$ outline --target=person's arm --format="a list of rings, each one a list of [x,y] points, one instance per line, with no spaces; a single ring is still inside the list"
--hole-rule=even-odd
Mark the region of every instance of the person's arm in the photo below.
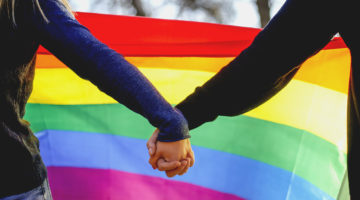
[[[49,22],[46,22],[36,6],[32,6],[29,2],[24,8],[26,13],[24,21],[24,26],[29,33],[42,45],[57,57],[77,74],[83,78],[89,80],[101,90],[133,111],[138,113],[147,118],[152,125],[160,129],[158,140],[168,142],[182,140],[190,137],[188,131],[187,122],[181,113],[175,109],[164,99],[147,79],[141,73],[138,69],[126,61],[122,56],[99,41],[91,34],[87,28],[78,23],[75,19],[65,8],[59,0],[39,0],[41,8]],[[125,32],[127,27],[121,27]]]
[[[202,86],[197,88],[194,93],[190,95],[184,100],[176,106],[185,116],[189,124],[190,129],[196,128],[206,122],[214,120],[218,115],[229,116],[239,115],[246,112],[265,102],[283,88],[290,80],[296,72],[299,65],[326,45],[337,31],[335,9],[336,4],[331,0],[288,0],[262,31],[257,35],[252,44],[235,59]]]

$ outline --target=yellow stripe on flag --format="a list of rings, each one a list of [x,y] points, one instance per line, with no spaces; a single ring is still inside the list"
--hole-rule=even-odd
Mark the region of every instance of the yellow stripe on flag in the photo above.
[[[278,94],[263,105],[245,115],[290,126],[297,128],[306,130],[319,136],[337,145],[341,150],[345,152],[346,146],[346,122],[346,107],[347,95],[343,93],[332,90],[313,84],[297,80],[293,80]],[[81,79],[68,68],[54,68],[52,69],[36,69],[36,74],[34,82],[34,90],[29,101],[31,103],[56,104],[103,104],[116,103],[115,100],[101,92],[88,81]],[[181,101],[188,95],[194,91],[195,87],[201,85],[214,75],[214,73],[197,71],[160,69],[148,68],[139,68],[153,83],[160,92],[170,103],[175,104]],[[46,89],[43,87],[38,87],[46,85]]]
[[[301,67],[299,71],[295,76],[294,79],[300,80],[315,84],[347,94],[348,88],[348,82],[350,70],[350,55],[347,49],[344,48],[340,49],[333,49],[323,50],[305,62]],[[231,57],[212,57],[214,58],[206,57],[126,57],[127,60],[134,65],[140,68],[146,68],[169,69],[173,70],[175,69],[211,72],[218,72],[222,67],[227,65],[233,58]],[[62,62],[52,55],[38,55],[37,62],[37,68],[67,68]]]

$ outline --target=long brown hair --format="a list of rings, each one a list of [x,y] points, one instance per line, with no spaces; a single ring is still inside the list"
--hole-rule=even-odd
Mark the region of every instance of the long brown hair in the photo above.
[[[12,21],[14,25],[16,25],[15,16],[15,6],[16,0],[0,0],[0,13],[5,12],[7,12],[9,17]],[[41,7],[38,0],[32,0],[33,2],[36,6],[39,11],[46,22],[50,22],[49,21],[41,8]],[[59,0],[66,8],[69,12],[69,13],[73,14],[71,10],[70,6],[67,0]]]

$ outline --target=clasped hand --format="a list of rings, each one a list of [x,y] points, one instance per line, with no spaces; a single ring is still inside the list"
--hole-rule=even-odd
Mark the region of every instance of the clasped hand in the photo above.
[[[157,169],[160,171],[165,171],[168,177],[172,177],[176,175],[182,175],[186,173],[190,167],[192,167],[195,161],[194,154],[191,147],[190,141],[189,139],[185,139],[173,142],[163,142],[157,141],[159,131],[157,128],[149,139],[147,143],[147,147],[149,152],[150,157],[149,162],[152,165],[153,169]]]

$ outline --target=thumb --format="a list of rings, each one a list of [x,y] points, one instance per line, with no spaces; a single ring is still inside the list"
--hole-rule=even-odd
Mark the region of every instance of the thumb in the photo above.
[[[156,151],[156,144],[159,131],[157,128],[147,142],[147,146],[149,155],[152,156]]]
[[[148,140],[147,146],[149,155],[152,156],[154,155],[156,151],[156,147],[155,142],[149,142]]]

